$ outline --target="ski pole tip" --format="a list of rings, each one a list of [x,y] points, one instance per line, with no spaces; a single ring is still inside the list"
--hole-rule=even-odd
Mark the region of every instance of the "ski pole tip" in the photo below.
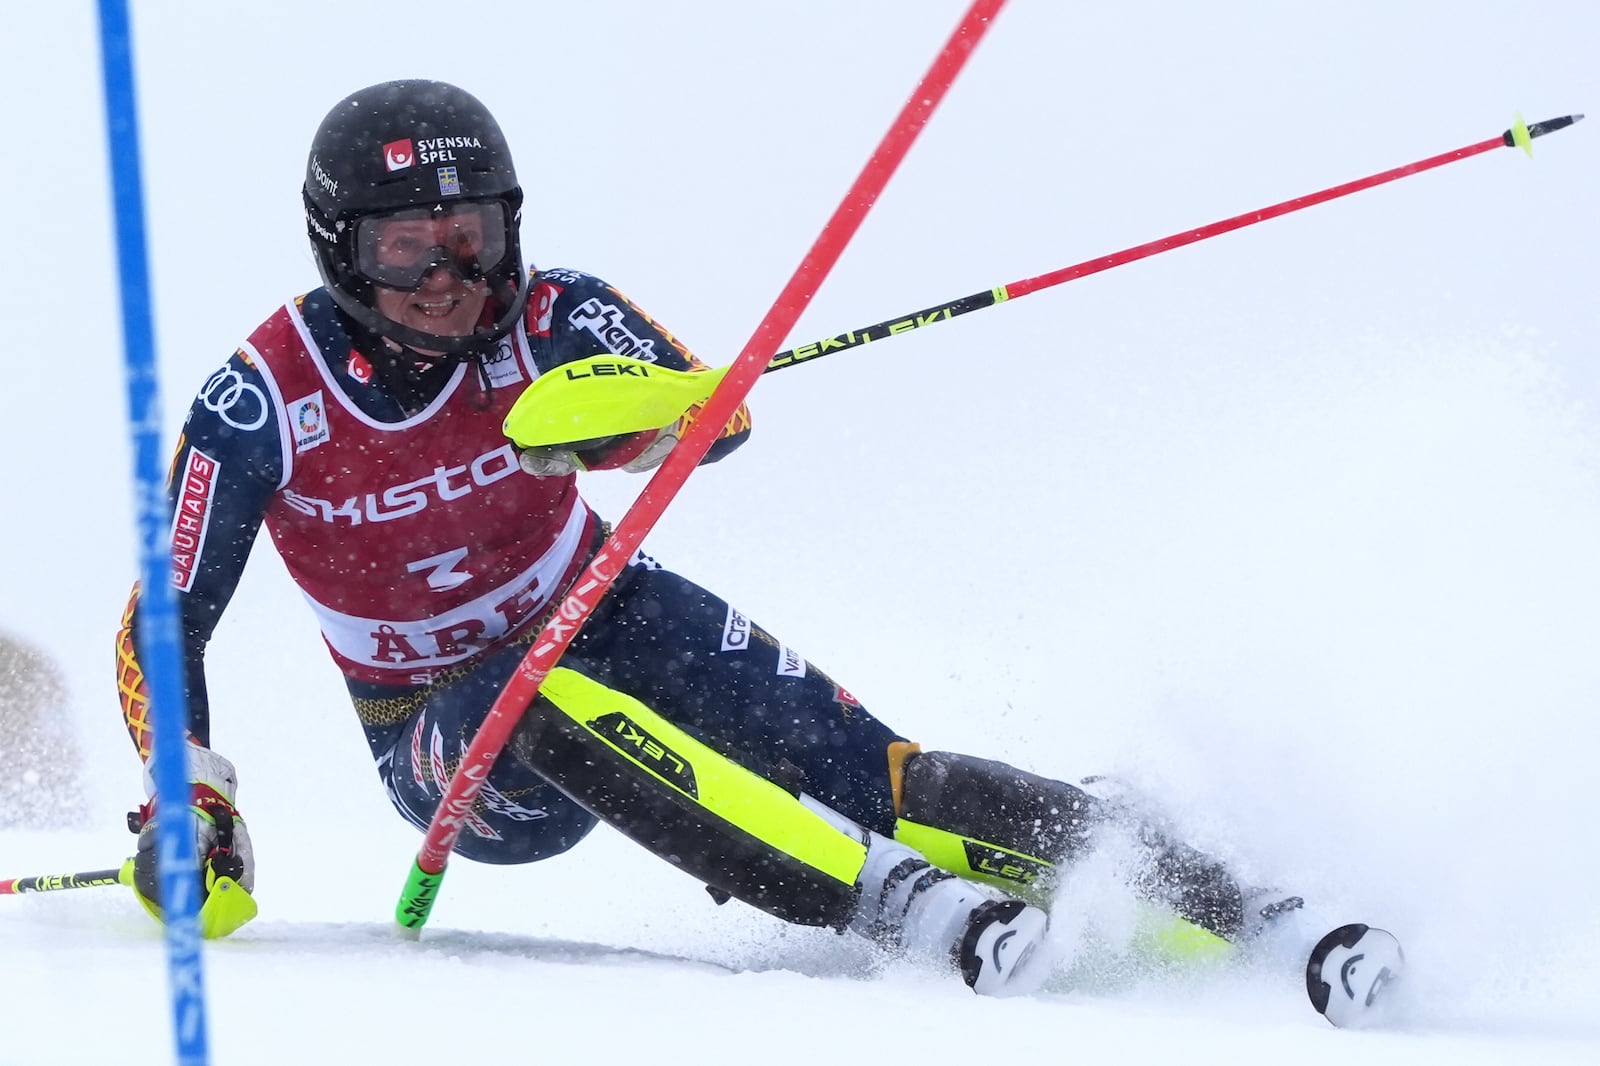
[[[1526,124],[1519,113],[1515,125],[1503,133],[1502,140],[1505,145],[1522,147],[1531,157],[1531,139],[1571,126],[1585,117],[1583,113],[1575,113],[1530,124]]]
[[[414,861],[403,893],[396,905],[394,913],[394,929],[401,939],[416,940],[420,937],[422,928],[426,923],[436,900],[444,874],[444,870],[431,874],[423,870],[420,857]]]

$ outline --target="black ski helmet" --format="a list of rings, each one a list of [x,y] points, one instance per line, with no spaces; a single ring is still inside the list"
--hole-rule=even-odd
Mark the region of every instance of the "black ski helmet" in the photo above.
[[[371,86],[349,96],[332,109],[317,130],[310,149],[303,192],[309,235],[322,278],[338,307],[365,327],[410,347],[458,356],[487,349],[513,328],[528,299],[518,233],[522,195],[509,149],[494,117],[480,101],[460,88],[432,80],[399,80]],[[442,209],[471,200],[503,204],[504,254],[481,272],[489,284],[491,321],[467,336],[437,336],[402,325],[375,310],[374,281],[357,266],[357,224],[363,216],[406,208]]]

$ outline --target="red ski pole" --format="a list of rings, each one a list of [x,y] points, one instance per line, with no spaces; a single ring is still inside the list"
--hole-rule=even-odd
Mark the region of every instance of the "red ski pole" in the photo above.
[[[417,937],[431,910],[451,852],[494,763],[524,711],[531,704],[554,665],[745,397],[838,259],[1001,8],[1005,0],[975,0],[801,262],[685,436],[672,451],[544,627],[489,712],[459,764],[430,823],[394,915],[401,933]]]
[[[901,334],[1129,263],[1502,147],[1522,147],[1531,154],[1531,140],[1581,121],[1583,114],[1573,114],[1526,125],[1521,121],[1501,135],[1418,161],[1032,277],[1016,281],[791,348],[774,355],[762,372],[773,372]],[[560,399],[562,386],[574,379],[569,368],[565,378],[548,375],[533,383],[507,421],[507,431],[516,443],[526,447],[567,441],[576,421],[597,418],[593,399]],[[662,416],[660,421],[640,421],[618,430],[614,411],[596,420],[605,427],[578,433],[585,438],[658,427],[678,415],[692,402],[701,402],[716,385],[715,374],[690,374],[653,369],[655,388],[677,379],[680,383],[651,406],[632,409],[628,416],[648,419]],[[663,414],[673,402],[682,402],[669,417]],[[518,414],[523,404],[532,402],[526,413]],[[608,399],[619,395],[612,387]]]
[[[1520,147],[1531,154],[1531,139],[1568,127],[1585,116],[1576,113],[1526,125],[1519,117],[1516,125],[1495,137],[1315,192],[1042,274],[902,315],[777,353],[766,369],[771,372],[939,322],[1193,243],[1503,147]]]

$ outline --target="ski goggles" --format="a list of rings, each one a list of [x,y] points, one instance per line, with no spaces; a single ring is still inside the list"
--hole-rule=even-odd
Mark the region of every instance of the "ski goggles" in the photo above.
[[[509,246],[510,220],[507,205],[497,199],[421,208],[410,208],[364,216],[356,222],[355,242],[355,271],[366,279],[390,288],[407,291],[418,289],[431,271],[441,266],[465,283],[480,281],[504,260]]]

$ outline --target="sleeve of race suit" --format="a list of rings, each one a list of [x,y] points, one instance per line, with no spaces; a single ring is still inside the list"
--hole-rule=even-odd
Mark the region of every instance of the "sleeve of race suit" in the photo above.
[[[574,270],[554,269],[535,273],[529,303],[529,333],[539,368],[543,373],[570,361],[608,353],[649,362],[674,370],[688,371],[708,369],[691,351],[619,291],[593,275]],[[718,461],[743,444],[751,432],[751,417],[747,406],[742,403],[712,444],[701,464]],[[704,406],[698,404],[690,408],[672,429],[680,439]]]
[[[189,410],[168,475],[167,496],[173,552],[173,583],[176,590],[190,734],[208,746],[210,721],[204,667],[206,645],[235,590],[283,468],[279,429],[260,373],[241,350],[207,380]],[[142,759],[148,758],[151,740],[145,673],[138,654],[141,590],[135,583],[117,637],[118,692],[124,720]]]

